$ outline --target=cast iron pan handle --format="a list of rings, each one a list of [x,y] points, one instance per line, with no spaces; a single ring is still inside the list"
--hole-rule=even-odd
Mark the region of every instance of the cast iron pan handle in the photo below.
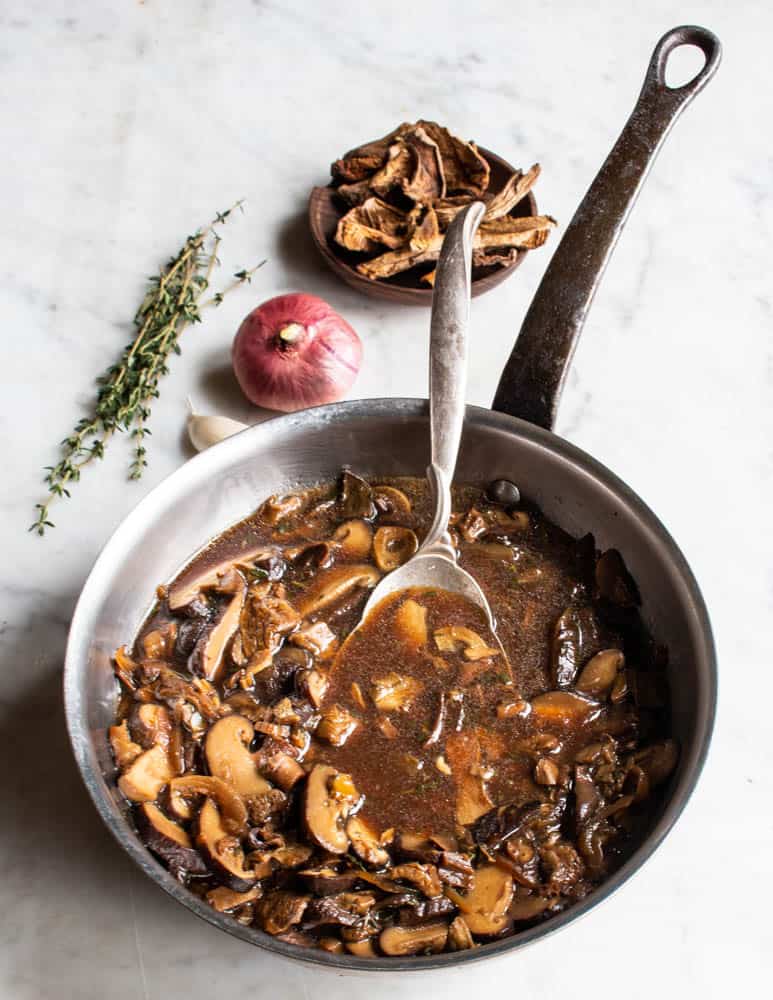
[[[721,58],[721,44],[715,35],[702,27],[682,26],[665,33],[654,49],[639,99],[624,129],[575,214],[549,264],[521,328],[519,337],[503,372],[492,408],[552,430],[565,379],[589,308],[608,261],[658,150],[678,116],[714,75]],[[673,89],[665,83],[665,70],[669,54],[680,45],[694,45],[701,49],[707,61],[693,80]]]

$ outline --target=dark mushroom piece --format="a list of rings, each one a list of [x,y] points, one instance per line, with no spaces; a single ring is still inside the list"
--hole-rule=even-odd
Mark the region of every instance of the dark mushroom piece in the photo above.
[[[450,950],[454,951],[465,950],[474,947],[474,942],[468,926],[463,916],[459,915],[450,923],[448,934],[448,943]]]
[[[300,923],[310,900],[309,895],[300,895],[284,890],[274,890],[259,902],[257,908],[257,919],[263,930],[272,935],[278,935],[289,931],[291,927]]]
[[[222,883],[237,892],[247,892],[257,881],[256,873],[246,867],[244,852],[238,839],[229,833],[213,800],[207,797],[200,810],[197,822],[196,844],[217,877]]]
[[[243,578],[239,577],[240,583],[236,583],[233,595],[218,623],[205,635],[200,638],[189,658],[189,667],[192,673],[196,673],[210,681],[218,680],[223,669],[227,644],[236,632],[238,628],[247,589]]]
[[[588,661],[581,671],[574,686],[577,691],[595,698],[603,699],[608,697],[614,686],[619,673],[625,668],[625,655],[618,649],[607,649],[599,652]]]
[[[370,486],[365,480],[348,470],[344,470],[341,476],[339,487],[339,507],[344,517],[351,518],[361,518],[372,520],[376,514],[376,509],[373,500],[373,492]]]
[[[313,869],[305,869],[297,873],[299,879],[310,892],[317,896],[331,895],[350,890],[358,880],[358,873],[352,869],[339,872],[329,866]]]
[[[616,549],[609,549],[598,558],[595,570],[595,580],[597,589],[600,596],[612,604],[625,609],[629,609],[640,605],[641,600],[637,586],[625,565],[622,555]]]
[[[297,607],[302,618],[306,618],[340,600],[358,588],[370,589],[374,587],[380,578],[379,570],[368,564],[347,564],[326,570],[317,575],[299,597]]]
[[[486,495],[489,500],[507,507],[517,505],[520,501],[520,492],[517,486],[509,480],[505,479],[496,479],[490,483],[486,490]]]
[[[168,864],[171,870],[192,875],[205,875],[208,870],[203,858],[194,847],[188,834],[181,826],[171,820],[153,803],[145,802],[138,807],[135,812],[138,830],[149,849]]]
[[[450,916],[456,912],[456,906],[447,896],[441,895],[425,900],[415,899],[411,904],[401,907],[398,917],[398,922],[404,926],[417,926],[435,921],[441,918]]]
[[[587,645],[595,637],[596,631],[595,617],[591,608],[568,607],[556,621],[553,634],[551,648],[551,664],[553,680],[557,688],[566,688],[571,686],[575,679]]]

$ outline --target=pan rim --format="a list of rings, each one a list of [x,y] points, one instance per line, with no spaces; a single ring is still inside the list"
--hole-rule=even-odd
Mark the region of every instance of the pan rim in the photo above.
[[[589,454],[554,433],[517,418],[478,406],[467,406],[465,423],[521,436],[569,462],[576,472],[592,476],[633,510],[650,535],[660,541],[686,590],[703,648],[703,658],[708,670],[703,712],[696,729],[697,752],[667,799],[654,827],[621,867],[586,898],[543,923],[506,938],[465,951],[418,957],[366,959],[351,955],[337,955],[280,941],[260,930],[242,925],[218,913],[174,879],[136,838],[128,823],[112,808],[106,779],[93,751],[79,684],[86,661],[81,655],[86,621],[110,566],[128,534],[188,478],[196,479],[199,469],[212,464],[215,454],[224,466],[268,438],[306,429],[319,429],[343,419],[414,418],[428,415],[428,400],[398,397],[344,401],[270,419],[247,429],[189,460],[154,487],[123,519],[99,553],[85,581],[72,618],[65,655],[63,682],[66,720],[69,738],[84,784],[104,824],[138,867],[178,902],[220,930],[271,953],[337,972],[418,972],[464,966],[515,951],[555,933],[600,905],[642,868],[670,832],[691,797],[704,766],[713,732],[717,698],[716,650],[708,612],[698,584],[678,545],[654,513],[622,479]]]

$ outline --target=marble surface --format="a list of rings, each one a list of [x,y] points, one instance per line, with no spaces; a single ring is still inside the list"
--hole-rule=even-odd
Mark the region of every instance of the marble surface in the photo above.
[[[528,6],[501,2],[358,5],[249,0],[5,0],[0,11],[0,186],[3,218],[0,263],[2,326],[0,645],[0,812],[0,995],[9,1000],[241,996],[361,998],[489,995],[500,988],[528,997],[718,997],[767,994],[773,967],[770,848],[773,831],[769,694],[773,537],[770,529],[773,423],[771,251],[773,168],[768,134],[773,112],[769,48],[773,14],[764,2],[549,2]],[[305,230],[304,199],[338,152],[412,117],[434,117],[521,165],[540,160],[539,207],[567,222],[635,100],[652,45],[666,27],[691,20],[712,27],[725,42],[725,65],[673,131],[636,209],[593,308],[562,404],[558,431],[617,471],[658,512],[694,567],[713,617],[721,663],[721,696],[716,733],[705,774],[680,823],[642,872],[592,916],[522,954],[440,978],[337,978],[280,961],[203,925],[135,871],[103,829],[74,769],[63,725],[59,677],[69,617],[90,565],[113,529],[146,492],[187,458],[181,430],[188,393],[203,409],[247,417],[228,372],[229,341],[243,313],[269,295],[302,288],[326,296],[361,331],[367,358],[354,395],[424,395],[428,312],[360,299],[321,267]],[[149,470],[139,485],[126,483],[127,443],[118,441],[53,516],[58,528],[43,541],[25,532],[41,490],[40,471],[91,397],[91,379],[121,351],[145,276],[192,227],[240,196],[249,210],[230,227],[222,250],[225,273],[265,256],[269,261],[253,282],[186,338],[153,412]],[[531,255],[515,277],[474,305],[469,400],[488,405],[515,333],[549,257],[550,247]]]

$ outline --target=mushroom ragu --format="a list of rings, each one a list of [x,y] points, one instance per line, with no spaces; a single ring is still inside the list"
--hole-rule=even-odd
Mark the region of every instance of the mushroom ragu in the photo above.
[[[524,502],[511,482],[457,487],[450,529],[463,566],[477,577],[493,609],[509,664],[505,663],[480,611],[454,594],[425,588],[393,594],[353,633],[371,587],[415,552],[430,515],[424,483],[406,478],[371,484],[346,470],[337,484],[268,500],[252,516],[212,542],[169,586],[159,587],[157,604],[131,650],[119,648],[113,661],[122,692],[111,740],[121,794],[133,805],[137,828],[147,845],[188,888],[234,919],[300,945],[364,956],[421,954],[470,948],[544,920],[591,892],[644,833],[679,753],[669,734],[664,650],[654,645],[639,619],[639,594],[618,551],[597,552],[592,537],[572,539]]]

